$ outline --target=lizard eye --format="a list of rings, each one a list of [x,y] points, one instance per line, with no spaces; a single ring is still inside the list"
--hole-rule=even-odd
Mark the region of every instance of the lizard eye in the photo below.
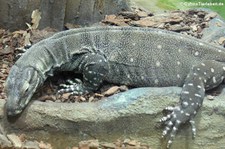
[[[29,83],[27,82],[25,82],[23,88],[22,87],[23,93],[24,94],[26,94],[29,88]]]
[[[26,94],[28,90],[28,87],[25,91]]]

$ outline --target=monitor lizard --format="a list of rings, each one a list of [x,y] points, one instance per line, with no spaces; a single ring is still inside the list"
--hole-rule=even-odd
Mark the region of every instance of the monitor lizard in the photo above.
[[[7,101],[6,106],[8,115],[16,115],[22,112],[30,100],[35,91],[43,84],[47,77],[58,71],[72,71],[82,73],[83,77],[83,81],[77,79],[69,85],[64,85],[65,88],[58,91],[59,93],[70,92],[75,95],[80,95],[97,90],[100,84],[104,81],[138,87],[153,87],[176,86],[182,87],[182,91],[180,97],[180,103],[175,107],[169,107],[165,109],[172,111],[171,113],[159,120],[165,124],[165,128],[162,135],[169,136],[167,148],[170,146],[181,123],[190,122],[194,137],[196,132],[194,117],[201,106],[205,95],[205,91],[213,88],[217,86],[223,81],[225,74],[225,52],[223,48],[204,42],[200,40],[173,32],[156,29],[133,27],[86,27],[88,28],[74,29],[58,33],[33,45],[13,66],[10,71],[6,84]]]

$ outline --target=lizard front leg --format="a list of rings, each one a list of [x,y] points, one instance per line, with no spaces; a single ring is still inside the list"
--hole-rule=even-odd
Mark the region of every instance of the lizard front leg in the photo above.
[[[77,79],[74,81],[69,80],[70,85],[63,85],[64,88],[59,90],[58,93],[63,94],[61,93],[69,92],[74,95],[80,95],[94,91],[98,89],[104,78],[107,74],[109,69],[107,61],[105,57],[99,54],[93,53],[88,53],[84,55],[83,54],[82,59],[83,59],[80,64],[78,69],[83,75],[83,83],[81,80]]]
[[[186,122],[190,122],[192,129],[193,136],[194,138],[196,134],[195,121],[193,120],[197,112],[201,106],[205,95],[205,90],[211,89],[217,86],[223,81],[225,74],[225,64],[224,64],[220,62],[207,60],[193,67],[191,71],[188,75],[183,86],[183,88],[181,93],[180,102],[181,102],[179,106],[172,108],[173,107],[167,108],[167,109],[171,111],[171,113],[160,120],[162,122],[166,125],[164,130],[163,133],[163,137],[167,135],[169,135],[169,139],[168,141],[167,148],[169,148],[173,140],[180,125],[181,124]]]

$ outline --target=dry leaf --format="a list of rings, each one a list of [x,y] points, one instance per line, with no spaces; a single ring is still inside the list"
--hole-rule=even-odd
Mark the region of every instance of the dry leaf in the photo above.
[[[25,24],[27,25],[29,30],[32,30],[32,26],[28,23]]]
[[[38,28],[41,17],[41,12],[37,9],[33,11],[31,16],[32,20],[31,23],[32,21],[32,29],[37,29]]]
[[[9,54],[13,52],[12,48],[8,47],[10,46],[6,46],[2,49],[0,49],[0,57],[2,55]]]
[[[120,88],[119,86],[114,86],[108,89],[108,90],[103,93],[102,94],[106,96],[108,96],[113,94],[117,92]]]
[[[225,43],[225,37],[220,37],[218,41],[218,43],[222,45],[223,44]]]
[[[51,144],[47,143],[44,143],[42,140],[39,144],[40,149],[52,149],[52,148]]]
[[[70,23],[66,23],[65,26],[67,29],[72,29],[81,27],[79,25]]]
[[[29,45],[31,45],[30,38],[31,36],[29,32],[25,32],[24,35],[24,46]]]
[[[118,16],[118,17],[115,15],[106,15],[104,20],[101,22],[105,23],[112,24],[119,26],[127,26],[129,25],[125,22],[128,22],[132,19],[125,19],[121,16]]]

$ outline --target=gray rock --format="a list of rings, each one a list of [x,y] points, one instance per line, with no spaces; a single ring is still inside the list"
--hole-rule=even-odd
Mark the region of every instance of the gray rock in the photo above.
[[[205,28],[202,33],[203,33],[202,40],[206,42],[217,43],[215,44],[221,45],[218,42],[221,37],[225,37],[225,21],[221,16],[217,15],[216,17],[209,21],[209,27]],[[209,13],[213,13],[212,11],[208,10]],[[222,45],[220,46],[225,46],[223,45]]]
[[[69,145],[76,145],[75,140],[79,141],[85,139],[96,138],[100,140],[114,141],[122,136],[129,137],[148,143],[153,148],[158,148],[166,142],[159,139],[161,135],[163,127],[160,127],[159,120],[162,116],[162,109],[168,106],[175,105],[179,102],[179,94],[182,88],[174,87],[165,87],[163,88],[139,88],[120,93],[98,102],[90,103],[47,103],[36,101],[30,104],[30,105],[19,118],[9,123],[7,119],[3,119],[5,128],[9,132],[25,133],[27,136],[44,139],[51,138],[49,143],[58,148],[64,148]],[[225,90],[220,95],[215,97],[214,100],[205,100],[202,108],[197,115],[195,119],[196,120],[197,134],[196,139],[192,141],[191,132],[189,125],[181,126],[180,130],[177,135],[172,148],[196,149],[199,148],[209,149],[214,148],[221,148],[225,146],[224,137],[225,139],[225,127],[224,129],[225,119],[224,117],[225,113]],[[66,145],[58,142],[62,142],[66,140],[67,141]],[[0,102],[0,107],[3,107],[3,102]]]

